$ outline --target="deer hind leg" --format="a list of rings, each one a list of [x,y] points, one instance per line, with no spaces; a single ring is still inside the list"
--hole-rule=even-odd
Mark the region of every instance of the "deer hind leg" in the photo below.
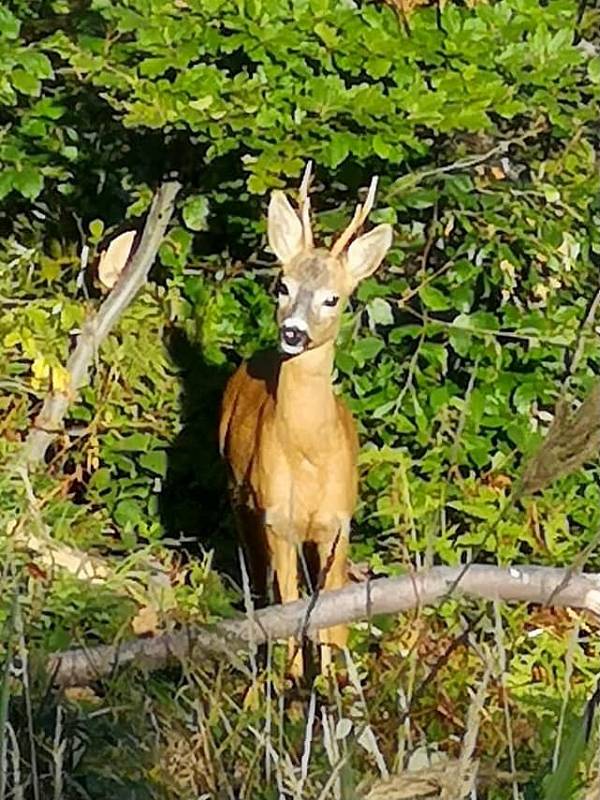
[[[321,579],[322,589],[326,591],[342,588],[347,582],[347,564],[348,534],[342,529],[336,538],[327,542],[318,543],[319,560],[322,573]],[[346,625],[339,625],[324,629],[319,632],[319,639],[321,643],[321,669],[324,674],[332,668],[332,652],[331,645],[341,648],[345,647],[347,642],[348,630]]]
[[[267,578],[269,559],[266,536],[260,513],[252,509],[239,505],[235,510],[235,517],[239,539],[242,545],[244,559],[249,575],[253,597],[253,601],[258,608],[269,602],[268,593],[268,582]]]
[[[299,598],[297,555],[296,545],[283,538],[272,533],[268,533],[269,548],[271,553],[271,561],[281,602],[285,603],[294,601]],[[291,637],[288,641],[288,673],[295,678],[300,678],[304,673],[302,650],[300,645],[295,638]]]

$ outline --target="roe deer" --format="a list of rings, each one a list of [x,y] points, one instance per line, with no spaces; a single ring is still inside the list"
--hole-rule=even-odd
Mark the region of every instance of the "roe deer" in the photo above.
[[[312,542],[318,558],[321,582],[312,574],[312,588],[336,589],[346,584],[349,529],[357,494],[357,457],[358,441],[353,417],[332,389],[334,346],[343,306],[358,283],[376,270],[392,244],[392,226],[383,223],[364,235],[354,238],[367,218],[373,204],[377,180],[373,178],[364,206],[358,205],[352,221],[330,250],[314,247],[309,215],[310,162],[302,180],[297,213],[281,191],[272,192],[268,213],[268,241],[282,267],[278,288],[279,353],[256,357],[239,367],[225,389],[220,425],[220,448],[229,466],[232,498],[255,592],[265,597],[269,567],[275,578],[281,603],[299,599],[297,549]],[[347,627],[342,625],[320,631],[322,671],[331,663],[330,645],[345,646]],[[291,676],[300,676],[303,671],[302,654],[292,638],[289,643]]]

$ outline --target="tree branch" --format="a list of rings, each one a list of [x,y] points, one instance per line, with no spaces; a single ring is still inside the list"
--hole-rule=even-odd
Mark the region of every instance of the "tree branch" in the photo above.
[[[68,409],[79,391],[86,383],[97,350],[145,282],[149,271],[155,259],[173,211],[174,202],[181,185],[173,180],[160,185],[154,197],[144,228],[139,247],[124,270],[113,290],[102,304],[97,314],[84,323],[76,345],[68,360],[69,389],[61,391],[52,391],[47,397],[24,444],[20,459],[31,468],[42,461],[49,446],[59,432]]]
[[[499,567],[473,564],[460,578],[463,567],[435,567],[428,571],[396,578],[383,578],[348,586],[340,590],[321,593],[314,605],[309,600],[268,607],[246,617],[222,622],[212,627],[188,626],[174,633],[160,635],[151,639],[136,639],[116,645],[74,650],[53,654],[47,663],[56,685],[63,686],[84,685],[109,675],[115,670],[130,664],[156,670],[175,660],[201,661],[207,655],[225,655],[234,659],[239,651],[247,650],[249,643],[261,644],[270,639],[284,639],[304,630],[312,637],[321,628],[354,622],[378,614],[396,613],[433,604],[447,598],[449,589],[454,586],[454,593],[466,594],[485,599],[545,604],[551,596],[553,605],[586,608],[600,615],[600,574],[592,573],[566,576],[566,570],[539,566]]]

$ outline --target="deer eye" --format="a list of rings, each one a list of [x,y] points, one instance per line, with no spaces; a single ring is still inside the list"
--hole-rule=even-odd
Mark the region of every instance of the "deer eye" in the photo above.
[[[323,305],[327,307],[334,307],[338,304],[339,300],[339,296],[333,295],[331,295],[323,301]]]
[[[279,280],[276,286],[276,294],[279,296],[289,296],[289,290],[285,283],[281,280]]]

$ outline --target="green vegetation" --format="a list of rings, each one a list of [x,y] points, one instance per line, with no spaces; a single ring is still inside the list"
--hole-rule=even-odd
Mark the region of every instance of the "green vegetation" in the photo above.
[[[399,769],[412,752],[459,753],[472,693],[482,684],[484,651],[496,666],[486,688],[476,753],[488,775],[478,796],[496,800],[514,795],[498,771],[519,770],[521,797],[579,797],[586,776],[597,769],[578,720],[600,668],[597,622],[581,613],[453,599],[436,608],[353,628],[348,686],[318,697],[313,728],[308,697],[284,695],[279,670],[250,679],[230,665],[209,662],[149,675],[127,671],[88,692],[49,693],[42,667],[48,652],[129,638],[135,630],[167,630],[185,620],[212,622],[242,606],[234,532],[215,444],[217,405],[224,381],[240,358],[273,341],[272,264],[265,253],[265,205],[270,189],[296,185],[307,157],[318,165],[313,201],[317,233],[324,242],[347,221],[360,188],[380,174],[379,200],[371,221],[393,223],[397,238],[384,268],[364,284],[345,318],[337,360],[337,382],[359,422],[361,438],[361,504],[354,522],[352,559],[374,575],[399,574],[411,566],[467,561],[569,565],[596,538],[600,523],[600,471],[593,462],[533,497],[507,502],[526,457],[539,445],[561,391],[572,401],[586,396],[600,367],[595,325],[581,327],[598,286],[600,259],[600,12],[571,0],[514,0],[420,9],[406,19],[384,3],[355,0],[4,0],[0,5],[0,451],[6,468],[0,476],[0,662],[0,750],[8,759],[0,798],[363,798],[370,781]],[[76,331],[106,294],[89,267],[101,242],[142,219],[158,180],[175,171],[183,184],[176,215],[147,285],[98,355],[92,383],[83,390],[43,467],[29,477],[12,466],[43,397],[66,383],[64,365]],[[47,565],[23,542],[49,533],[58,543],[100,556],[109,575],[97,586]],[[576,742],[580,759],[561,758],[558,774],[551,776],[560,718],[563,742]],[[596,547],[585,568],[600,571]]]

